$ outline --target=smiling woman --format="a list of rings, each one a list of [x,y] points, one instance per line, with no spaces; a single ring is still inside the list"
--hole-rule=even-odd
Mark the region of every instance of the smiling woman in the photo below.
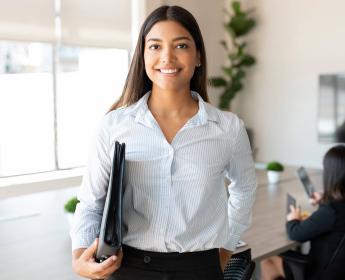
[[[256,176],[247,135],[241,120],[231,112],[222,112],[208,103],[206,84],[206,57],[202,36],[196,20],[187,10],[177,6],[162,6],[151,13],[143,24],[121,98],[111,108],[100,124],[100,128],[78,198],[80,202],[77,207],[72,231],[73,267],[78,274],[87,278],[121,280],[132,279],[223,280],[223,270],[242,233],[249,225],[251,211],[255,196]],[[115,140],[126,144],[125,190],[123,200],[123,248],[117,256],[111,256],[101,264],[95,263],[93,256],[97,246],[97,238],[106,194]],[[228,188],[230,199],[223,184],[225,175],[233,183]]]
[[[185,28],[180,24],[174,21],[164,21],[155,24],[146,37],[144,54],[145,68],[147,74],[149,78],[153,83],[152,91],[159,91],[163,90],[170,91],[190,91],[190,81],[195,71],[195,67],[200,66],[200,55],[196,48],[193,38]]]

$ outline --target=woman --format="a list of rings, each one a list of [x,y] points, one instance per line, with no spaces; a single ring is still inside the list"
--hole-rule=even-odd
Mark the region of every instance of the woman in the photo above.
[[[122,280],[127,279],[200,279],[211,280],[222,279],[222,272],[243,231],[248,227],[255,194],[256,180],[249,142],[242,122],[232,113],[222,112],[209,104],[206,88],[206,56],[202,37],[197,22],[189,12],[178,6],[162,6],[151,13],[143,24],[122,96],[112,107],[101,123],[94,153],[91,157],[79,196],[79,202],[75,215],[75,224],[71,232],[73,252],[73,268],[79,275],[95,279],[105,278]],[[122,252],[100,264],[94,262],[93,256],[96,250],[101,218],[108,183],[112,152],[115,140],[126,143],[125,189],[123,207],[124,232]],[[224,175],[232,181],[229,200],[224,185]]]
[[[310,280],[323,279],[331,280],[344,279],[345,271],[345,166],[345,145],[340,145],[332,148],[326,153],[323,163],[323,181],[324,191],[322,195],[319,193],[314,193],[313,204],[319,204],[319,208],[308,218],[303,221],[300,209],[291,206],[291,211],[287,217],[287,232],[290,238],[299,242],[311,241],[311,248],[309,254],[309,261],[306,272],[306,279]],[[262,279],[284,279],[285,275],[281,257],[275,256],[262,262],[261,266],[262,274]]]

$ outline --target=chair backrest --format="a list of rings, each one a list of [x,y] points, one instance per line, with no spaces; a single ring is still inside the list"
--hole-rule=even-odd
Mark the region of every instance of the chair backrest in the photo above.
[[[344,279],[344,274],[343,276],[345,269],[344,270],[345,259],[345,233],[333,255],[330,259],[328,264],[325,268],[323,276],[328,277],[324,279]]]
[[[251,259],[251,249],[248,249],[244,251],[239,253],[234,254],[231,258],[224,271],[224,279],[227,280],[249,280],[251,277],[255,268],[255,264]]]

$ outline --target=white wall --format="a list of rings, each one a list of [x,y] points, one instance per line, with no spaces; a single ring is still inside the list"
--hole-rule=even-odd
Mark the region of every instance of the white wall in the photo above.
[[[291,0],[287,1],[267,0],[242,0],[245,8],[256,8],[255,16],[258,21],[258,26],[247,39],[250,50],[257,59],[258,63],[249,71],[245,85],[245,90],[239,93],[232,105],[232,110],[245,120],[246,125],[254,130],[254,143],[257,148],[256,161],[266,162],[273,160],[279,160],[286,164],[303,165],[310,167],[321,167],[323,154],[331,145],[318,143],[317,136],[318,78],[319,73],[328,73],[345,72],[345,1],[341,0]],[[208,57],[209,75],[217,75],[221,73],[220,66],[224,64],[224,52],[218,41],[226,36],[222,25],[224,18],[223,8],[229,5],[229,1],[225,0],[208,1],[204,0],[164,0],[161,4],[174,5],[180,5],[191,11],[198,21],[204,37]],[[211,103],[217,104],[219,91],[211,88],[209,92]]]
[[[246,89],[236,101],[236,110],[244,119],[249,127],[254,129],[256,146],[258,148],[257,161],[279,160],[285,163],[310,166],[320,167],[323,155],[330,145],[318,143],[317,137],[318,77],[319,73],[326,73],[345,72],[345,0],[291,0],[287,1],[265,0],[246,1],[256,8],[256,16],[258,20],[258,27],[249,38],[252,52],[256,56],[258,63],[249,75]]]

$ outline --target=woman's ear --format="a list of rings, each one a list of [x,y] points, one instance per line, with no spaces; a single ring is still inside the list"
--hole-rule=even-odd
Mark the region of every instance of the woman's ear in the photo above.
[[[200,53],[201,52],[197,51],[197,61],[196,66],[199,67],[201,66],[201,57],[200,59],[201,55],[200,57]]]

